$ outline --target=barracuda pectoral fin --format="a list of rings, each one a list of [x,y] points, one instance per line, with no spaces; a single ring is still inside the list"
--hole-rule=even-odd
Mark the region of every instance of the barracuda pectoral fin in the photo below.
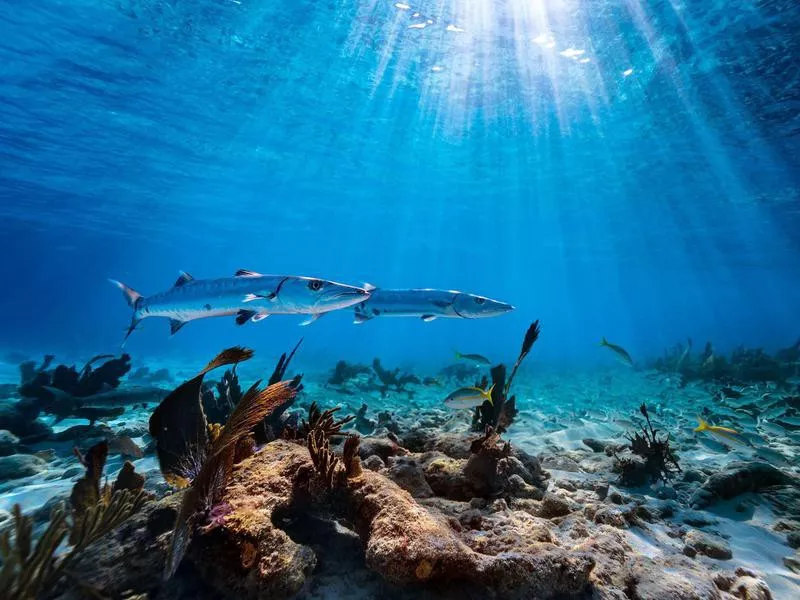
[[[426,315],[422,315],[421,319],[425,322],[429,322],[434,320],[437,318],[436,315],[432,315],[428,314]]]
[[[169,319],[170,331],[171,335],[173,335],[179,331],[188,321],[183,321],[175,319]]]
[[[361,324],[368,321],[369,319],[370,321],[372,317],[369,316],[365,314],[356,312],[354,316],[354,320],[353,323],[357,324]]]
[[[305,326],[309,325],[313,323],[323,316],[326,313],[317,313],[310,315],[306,320],[302,321],[299,325],[301,326]]]
[[[242,325],[249,321],[258,322],[268,317],[269,313],[260,312],[251,310],[243,310],[239,310],[236,316],[235,321],[237,325]]]
[[[435,300],[431,303],[434,305],[440,308],[446,308],[450,306],[451,302],[444,300]]]
[[[260,299],[265,299],[270,301],[274,301],[277,297],[277,294],[273,293],[263,294],[254,294],[250,293],[245,295],[243,302],[249,302]]]

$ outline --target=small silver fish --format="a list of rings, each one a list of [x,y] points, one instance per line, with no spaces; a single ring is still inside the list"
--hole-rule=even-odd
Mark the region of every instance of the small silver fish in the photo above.
[[[463,387],[456,390],[447,396],[443,403],[450,408],[462,409],[465,408],[473,408],[481,405],[486,401],[493,405],[491,395],[494,385],[487,390],[476,387]]]
[[[455,355],[456,359],[463,360],[471,362],[478,364],[486,365],[490,365],[491,361],[487,358],[479,354],[463,354],[457,351],[456,350]]]
[[[621,346],[608,342],[604,336],[599,345],[607,348],[614,353],[615,357],[619,362],[628,366],[634,366],[633,360],[627,351]]]

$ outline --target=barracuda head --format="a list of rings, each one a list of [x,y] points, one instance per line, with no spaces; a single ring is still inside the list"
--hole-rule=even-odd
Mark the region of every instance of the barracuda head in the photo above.
[[[514,306],[485,297],[466,293],[458,293],[454,299],[452,306],[456,313],[463,318],[479,318],[496,316],[514,310]]]
[[[368,299],[370,294],[370,289],[352,286],[322,279],[299,277],[293,277],[282,284],[279,294],[280,301],[284,304],[292,305],[306,312],[318,314],[355,305]]]

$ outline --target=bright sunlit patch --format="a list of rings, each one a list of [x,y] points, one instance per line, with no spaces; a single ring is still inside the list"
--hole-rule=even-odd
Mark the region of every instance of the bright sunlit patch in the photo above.
[[[465,30],[456,26],[452,24],[450,24],[446,26],[446,31],[451,32],[464,32]]]
[[[395,7],[401,10],[408,10],[411,8],[410,5],[403,3],[397,2],[399,3],[395,3]]]
[[[589,63],[590,61],[590,59],[588,58],[581,58],[578,62],[582,64]]]
[[[551,33],[542,33],[532,40],[537,44],[546,48],[551,48],[555,47],[556,41]]]
[[[424,29],[428,24],[427,22],[423,22],[421,23],[417,23],[410,25],[409,24],[409,28],[416,29]]]
[[[431,67],[431,71],[436,72],[441,72],[443,69],[443,67],[439,65],[435,65]]]
[[[633,68],[629,68],[622,73],[623,77],[628,77],[633,74],[634,70]]]
[[[582,50],[573,48],[569,48],[564,50],[558,53],[567,58],[576,59],[584,54],[585,54],[585,50]]]

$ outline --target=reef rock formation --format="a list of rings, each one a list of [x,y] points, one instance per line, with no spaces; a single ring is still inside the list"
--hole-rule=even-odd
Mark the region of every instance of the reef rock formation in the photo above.
[[[548,544],[528,544],[525,552],[504,553],[489,547],[478,553],[460,534],[461,526],[454,526],[444,513],[417,503],[410,494],[381,474],[364,471],[332,492],[334,508],[352,522],[364,542],[366,564],[393,584],[416,584],[435,581],[474,585],[503,592],[504,597],[530,597],[547,598],[580,593],[587,588],[594,560],[586,554],[570,552]],[[309,455],[302,445],[277,440],[243,463],[235,471],[223,500],[227,512],[220,522],[195,538],[189,554],[199,571],[208,574],[209,582],[221,592],[248,598],[290,597],[301,589],[317,561],[311,549],[293,541],[275,524],[299,511],[311,510],[317,500],[312,482],[315,470]]]

